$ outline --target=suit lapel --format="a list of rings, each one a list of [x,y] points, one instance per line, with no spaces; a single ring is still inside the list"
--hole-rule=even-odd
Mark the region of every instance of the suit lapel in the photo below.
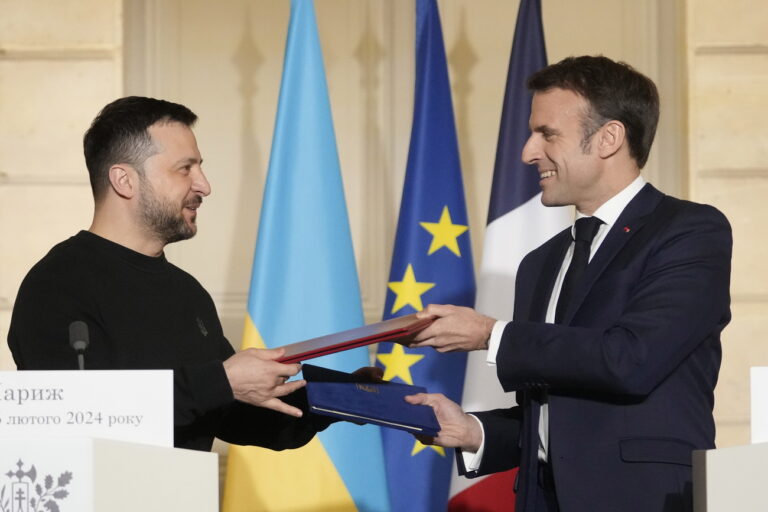
[[[567,251],[572,241],[571,231],[570,227],[557,235],[553,241],[552,246],[546,255],[539,278],[533,291],[531,302],[530,316],[527,320],[542,322],[546,321],[546,315],[549,302],[556,279]]]
[[[625,208],[611,229],[588,265],[582,281],[576,290],[563,319],[564,324],[569,324],[595,282],[630,239],[636,235],[651,217],[664,195],[650,184],[646,184]]]

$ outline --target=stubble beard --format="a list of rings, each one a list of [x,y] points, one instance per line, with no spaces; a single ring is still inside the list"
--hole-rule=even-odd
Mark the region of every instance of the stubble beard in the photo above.
[[[181,211],[183,205],[175,205],[158,197],[148,180],[141,179],[141,191],[139,203],[143,226],[148,232],[166,245],[171,243],[188,239],[196,234],[197,229],[193,219],[192,223],[188,224]]]

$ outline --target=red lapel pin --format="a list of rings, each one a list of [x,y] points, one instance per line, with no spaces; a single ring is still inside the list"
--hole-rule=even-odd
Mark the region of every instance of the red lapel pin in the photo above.
[[[625,226],[623,229],[625,233],[629,233],[631,230],[629,226]]]

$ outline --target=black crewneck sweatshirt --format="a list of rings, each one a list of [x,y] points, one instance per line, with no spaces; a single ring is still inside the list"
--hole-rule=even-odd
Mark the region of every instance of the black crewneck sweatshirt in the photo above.
[[[164,256],[149,257],[86,231],[80,233],[57,245],[29,271],[18,292],[8,335],[8,343],[19,370],[77,369],[77,357],[69,345],[68,326],[75,320],[85,321],[89,327],[90,341],[85,357],[86,369],[174,369],[174,446],[209,451],[214,436],[235,444],[252,444],[278,449],[302,446],[329,423],[310,414],[297,419],[269,410],[244,404],[235,400],[221,363],[235,352],[224,336],[212,298],[193,277],[169,262]],[[287,397],[287,401],[306,410],[304,390]]]

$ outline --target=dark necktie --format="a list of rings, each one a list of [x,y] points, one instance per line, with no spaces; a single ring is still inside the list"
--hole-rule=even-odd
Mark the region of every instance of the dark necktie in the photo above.
[[[561,323],[572,297],[573,293],[582,277],[586,269],[589,259],[591,244],[600,226],[603,222],[599,219],[595,217],[584,217],[577,220],[575,224],[575,240],[573,254],[571,261],[564,278],[556,308],[555,319],[555,323]]]

